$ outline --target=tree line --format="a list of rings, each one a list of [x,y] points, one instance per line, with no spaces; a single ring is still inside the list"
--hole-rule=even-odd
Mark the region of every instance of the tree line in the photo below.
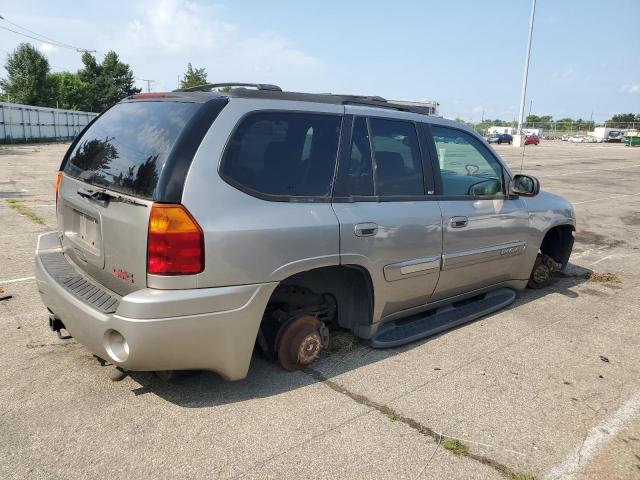
[[[0,101],[30,105],[83,111],[100,112],[126,97],[141,92],[140,88],[135,87],[135,76],[129,65],[121,61],[117,53],[110,50],[100,63],[90,52],[84,52],[81,58],[83,66],[76,72],[52,72],[47,58],[31,44],[22,43],[7,58],[5,65],[8,77],[0,80]],[[182,89],[207,83],[207,77],[205,68],[194,68],[190,62],[181,82]]]
[[[135,86],[135,77],[129,65],[122,62],[116,52],[110,50],[99,63],[90,52],[84,52],[81,58],[83,67],[76,72],[51,72],[47,58],[31,44],[23,43],[16,48],[12,54],[8,55],[5,65],[8,77],[0,80],[0,86],[3,91],[0,100],[9,102],[39,106],[76,110],[99,112],[116,102],[132,94],[138,93],[142,90]]]
[[[555,120],[549,115],[540,116],[536,115],[528,115],[523,123],[526,128],[539,128],[548,131],[593,131],[597,124],[592,120],[585,120],[581,118],[573,119],[568,117]],[[605,122],[605,126],[620,128],[635,128],[640,127],[640,114],[629,114],[619,114],[613,115],[610,119]],[[485,119],[481,122],[472,126],[482,132],[492,126],[517,126],[517,121],[506,121],[499,119]]]

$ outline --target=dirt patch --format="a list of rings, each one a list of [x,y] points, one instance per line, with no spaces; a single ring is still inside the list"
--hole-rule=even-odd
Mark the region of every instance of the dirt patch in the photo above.
[[[637,226],[640,225],[640,212],[634,212],[634,213],[620,217],[620,219],[624,224],[629,225]]]
[[[586,281],[597,283],[613,283],[617,284],[622,283],[617,275],[618,274],[607,272],[603,273],[591,272],[584,277],[588,280]]]
[[[584,230],[579,232],[575,236],[575,240],[577,243],[600,247],[605,247],[614,248],[620,246],[626,245],[626,242],[622,240],[619,240],[589,231]]]

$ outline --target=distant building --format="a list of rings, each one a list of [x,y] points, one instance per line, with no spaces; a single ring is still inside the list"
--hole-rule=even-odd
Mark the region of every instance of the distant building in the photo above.
[[[492,126],[487,129],[488,134],[495,134],[493,133],[502,134],[506,134],[513,135],[516,129],[516,128],[512,127],[500,126]]]
[[[426,114],[435,116],[439,116],[439,102],[427,100],[421,101],[415,101],[393,100],[388,100],[388,102],[400,105],[404,105],[414,107],[416,107],[421,110]]]
[[[542,136],[543,129],[535,128],[523,128],[522,131],[525,135],[530,136],[538,136],[538,137]]]

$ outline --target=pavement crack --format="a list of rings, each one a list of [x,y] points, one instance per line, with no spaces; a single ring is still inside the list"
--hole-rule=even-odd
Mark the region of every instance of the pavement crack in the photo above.
[[[432,439],[439,444],[443,438],[448,438],[444,434],[437,432],[433,429],[410,417],[403,415],[387,405],[374,401],[364,395],[353,392],[334,381],[329,379],[322,373],[307,366],[303,372],[330,388],[336,392],[348,397],[357,403],[374,409],[388,418],[393,418],[395,422],[400,422],[415,430],[419,433]],[[475,461],[492,468],[507,478],[514,477],[517,473],[507,466],[492,458],[467,451],[462,456]]]

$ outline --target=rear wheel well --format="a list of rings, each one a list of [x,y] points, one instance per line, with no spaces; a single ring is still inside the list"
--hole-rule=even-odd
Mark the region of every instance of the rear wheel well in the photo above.
[[[321,320],[331,329],[341,328],[356,331],[359,325],[368,325],[372,322],[373,302],[373,290],[371,278],[366,269],[358,266],[344,265],[318,268],[293,275],[280,282],[272,294],[265,310],[260,329],[258,343],[261,349],[271,355],[275,353],[278,332],[282,326],[303,313],[311,314]]]
[[[550,256],[552,259],[561,264],[563,269],[566,267],[573,247],[574,239],[573,233],[574,231],[574,227],[570,225],[561,225],[552,228],[546,233],[540,247],[540,253]]]

